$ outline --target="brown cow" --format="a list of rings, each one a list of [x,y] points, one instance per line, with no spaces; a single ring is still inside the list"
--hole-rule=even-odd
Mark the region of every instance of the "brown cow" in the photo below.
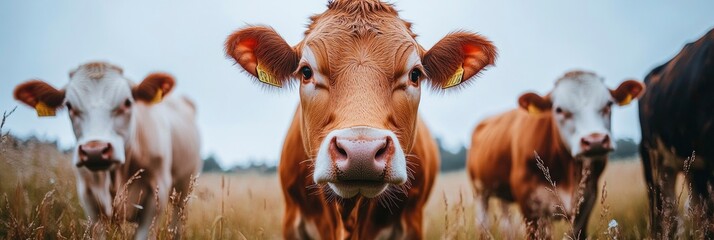
[[[66,106],[78,142],[73,160],[77,177],[77,186],[80,202],[92,222],[114,216],[126,217],[130,221],[135,221],[139,224],[134,239],[147,239],[152,221],[166,206],[170,194],[173,188],[180,194],[187,193],[192,176],[199,173],[202,163],[199,154],[199,135],[195,119],[195,109],[193,103],[185,98],[162,98],[173,89],[175,81],[172,76],[162,73],[155,73],[148,76],[137,86],[124,76],[122,68],[103,62],[93,62],[82,65],[70,73],[70,80],[64,89],[59,90],[40,80],[32,80],[17,86],[14,92],[15,99],[37,109],[39,116],[54,116],[56,110]],[[128,179],[142,168],[141,177],[126,188],[128,192],[127,201],[114,209],[113,201]],[[160,206],[158,210],[155,198],[159,198]],[[175,224],[179,214],[173,214]],[[156,190],[160,195],[154,196]]]
[[[436,146],[427,128],[417,115],[422,84],[427,83],[439,88],[448,88],[469,80],[494,61],[496,52],[491,43],[479,35],[466,32],[455,32],[448,35],[427,52],[418,44],[408,22],[401,20],[393,6],[374,0],[337,0],[329,2],[327,11],[312,17],[304,39],[292,48],[275,32],[267,27],[247,27],[234,32],[226,41],[226,52],[247,72],[262,82],[275,86],[291,84],[299,85],[300,101],[284,144],[279,170],[286,206],[283,222],[284,237],[288,239],[327,239],[422,238],[423,207],[428,198],[438,169],[439,159]]]
[[[610,113],[612,104],[626,105],[633,99],[639,97],[644,87],[642,83],[632,80],[625,81],[615,90],[610,90],[603,84],[603,79],[592,73],[577,71],[567,73],[557,81],[553,90],[544,98],[534,93],[526,93],[517,100],[521,108],[482,121],[475,129],[468,157],[467,167],[479,199],[477,203],[481,208],[479,219],[484,225],[488,225],[486,217],[489,197],[494,196],[507,202],[516,201],[527,221],[535,225],[538,219],[553,216],[556,212],[554,206],[558,204],[564,207],[567,214],[573,218],[575,235],[587,236],[586,229],[588,218],[597,197],[597,181],[607,161],[607,153],[614,149],[614,144],[610,139]],[[545,188],[550,186],[537,164],[534,151],[543,159],[544,166],[548,168],[552,179],[557,185],[557,197]],[[575,195],[583,176],[587,176],[583,181],[583,196]],[[536,224],[533,229],[538,229]]]

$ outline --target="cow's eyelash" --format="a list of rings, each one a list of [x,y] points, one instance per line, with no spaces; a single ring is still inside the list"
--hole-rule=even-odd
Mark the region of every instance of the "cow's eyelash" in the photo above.
[[[312,67],[309,63],[305,61],[301,61],[298,65],[298,67],[294,70],[293,75],[298,75],[300,74],[300,70],[304,67],[308,67],[312,68]]]
[[[412,70],[416,69],[420,70],[421,74],[421,79],[428,78],[428,77],[427,73],[424,67],[420,64],[416,64],[410,68],[404,70],[404,71],[396,73],[400,75],[396,75],[398,76],[406,76],[408,80],[409,76],[409,75],[412,71]]]

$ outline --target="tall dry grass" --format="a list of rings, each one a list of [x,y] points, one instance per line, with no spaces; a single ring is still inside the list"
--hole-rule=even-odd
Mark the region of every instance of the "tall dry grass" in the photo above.
[[[57,150],[56,144],[30,140],[24,141],[5,136],[0,150],[0,239],[54,238],[59,239],[86,239],[104,236],[115,239],[129,238],[133,232],[135,225],[121,222],[103,225],[91,224],[85,216],[77,198],[75,182],[69,155]],[[182,208],[179,212],[181,222],[176,229],[170,229],[166,215],[157,219],[151,234],[161,239],[167,239],[179,234],[186,239],[275,239],[281,237],[281,220],[284,209],[280,185],[277,175],[245,174],[203,174],[198,178],[191,197],[186,201],[172,200],[172,207]],[[523,239],[527,231],[515,205],[508,205],[500,209],[498,200],[492,199],[489,217],[496,221],[487,229],[477,224],[472,187],[465,172],[461,171],[439,175],[425,211],[425,239]],[[609,162],[600,180],[599,200],[595,207],[589,225],[590,236],[580,236],[595,239],[644,239],[650,237],[647,230],[648,212],[646,189],[641,165],[636,158],[627,161]],[[684,239],[697,239],[702,236],[695,223],[702,220],[701,214],[684,209],[677,219],[682,222],[677,237]],[[551,235],[555,238],[562,238],[570,230],[566,221],[560,221],[554,225]],[[686,184],[680,178],[678,193],[688,197]]]

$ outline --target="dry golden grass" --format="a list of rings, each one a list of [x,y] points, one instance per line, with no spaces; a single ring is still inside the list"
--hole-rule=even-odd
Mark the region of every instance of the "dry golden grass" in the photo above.
[[[476,224],[475,205],[472,197],[473,192],[467,175],[461,171],[453,173],[441,174],[437,180],[435,189],[426,209],[426,215],[431,217],[425,222],[428,227],[426,235],[429,240],[445,236],[450,238],[469,239],[493,237],[522,239],[525,235],[525,227],[520,215],[516,206],[512,204],[508,207],[507,216],[502,216],[498,200],[491,198],[489,216],[496,224],[486,231]],[[609,163],[600,180],[600,187],[606,180],[608,194],[604,203],[609,206],[609,215],[601,217],[602,205],[599,201],[594,208],[588,228],[592,238],[606,238],[604,233],[609,222],[614,219],[619,223],[622,235],[637,239],[641,239],[646,236],[647,206],[646,190],[641,165],[637,160],[631,160]],[[556,223],[553,237],[557,239],[564,234],[567,228],[565,222]],[[510,225],[499,227],[503,219],[510,220]]]
[[[55,145],[33,141],[19,141],[7,137],[0,148],[0,239],[55,238],[84,239],[103,235],[115,238],[127,238],[133,230],[133,225],[122,223],[104,228],[89,225],[77,200],[74,175],[71,169],[70,156],[57,151]],[[284,208],[280,185],[276,175],[248,174],[204,174],[197,180],[197,185],[189,202],[182,236],[189,239],[273,239],[281,237],[281,220]],[[492,200],[490,217],[497,220],[510,219],[511,226],[500,227],[496,224],[486,231],[476,224],[472,189],[464,171],[440,174],[425,211],[425,235],[427,239],[454,239],[523,238],[525,229],[515,206],[509,206],[508,216],[502,216],[496,200]],[[607,239],[617,235],[621,239],[641,239],[649,237],[647,229],[648,211],[646,193],[641,164],[636,158],[626,161],[609,163],[600,182],[600,187],[607,180],[607,197],[595,206],[589,226],[590,239]],[[555,226],[553,237],[560,238],[567,230],[567,224],[562,222]],[[168,238],[166,224],[156,224],[158,229],[153,232],[161,238]],[[617,234],[607,228],[611,220],[618,221]],[[692,238],[685,233],[693,231],[684,231],[683,238]],[[693,226],[684,222],[685,229]]]

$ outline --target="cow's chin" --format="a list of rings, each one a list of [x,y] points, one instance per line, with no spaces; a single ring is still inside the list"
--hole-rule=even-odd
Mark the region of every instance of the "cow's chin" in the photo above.
[[[344,182],[328,183],[328,185],[333,192],[342,198],[352,198],[358,195],[358,194],[364,197],[371,198],[376,197],[382,193],[387,189],[388,185],[387,183],[381,182],[356,181],[354,182]]]

